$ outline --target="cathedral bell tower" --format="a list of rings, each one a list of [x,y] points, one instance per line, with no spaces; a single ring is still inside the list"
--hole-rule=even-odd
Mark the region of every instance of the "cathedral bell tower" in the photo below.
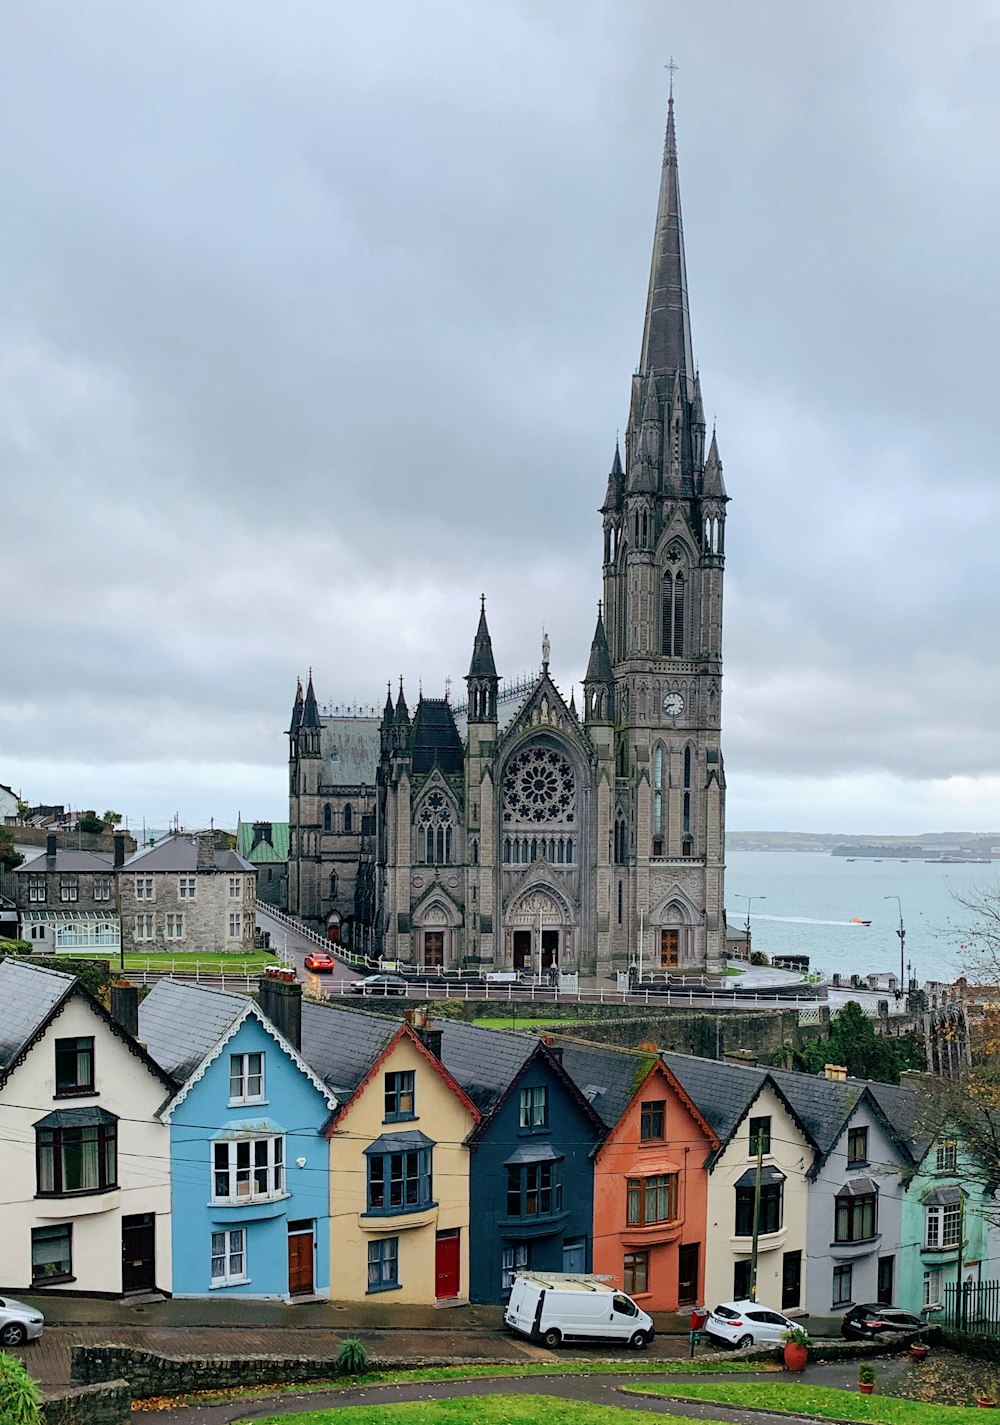
[[[680,199],[673,99],[670,95],[650,275],[639,366],[633,378],[623,464],[617,445],[604,501],[604,602],[617,725],[615,851],[617,922],[613,939],[615,961],[637,964],[641,953],[644,971],[717,969],[725,949],[724,872],[724,774],[720,747],[722,607],[726,497],[716,436],[705,454],[706,427],[699,376],[693,362]]]

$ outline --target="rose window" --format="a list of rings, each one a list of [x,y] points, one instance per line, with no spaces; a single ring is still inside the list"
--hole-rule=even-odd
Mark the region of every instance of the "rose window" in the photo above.
[[[533,746],[518,754],[508,765],[503,782],[504,804],[504,820],[537,823],[572,822],[575,798],[575,783],[570,763],[557,750],[543,746]]]

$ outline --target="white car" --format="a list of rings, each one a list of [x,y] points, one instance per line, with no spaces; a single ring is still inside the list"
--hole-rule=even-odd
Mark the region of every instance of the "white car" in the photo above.
[[[709,1315],[704,1329],[706,1333],[719,1340],[732,1344],[741,1349],[755,1345],[781,1342],[786,1331],[798,1328],[801,1324],[757,1302],[745,1300],[718,1305]]]
[[[35,1340],[41,1337],[44,1327],[44,1318],[38,1310],[12,1298],[4,1297],[0,1299],[0,1345],[4,1349],[21,1345],[27,1340]]]

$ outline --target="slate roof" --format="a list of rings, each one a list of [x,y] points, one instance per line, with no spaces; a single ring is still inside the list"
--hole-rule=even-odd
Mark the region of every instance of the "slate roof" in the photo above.
[[[325,765],[323,773],[324,782],[337,786],[367,785],[374,786],[380,754],[380,730],[378,718],[330,716],[321,718],[321,751]]]
[[[661,1057],[705,1118],[723,1144],[728,1141],[767,1076],[767,1070],[754,1066],[737,1065],[665,1051]]]
[[[562,1065],[609,1128],[616,1123],[632,1098],[655,1056],[594,1045],[573,1044],[567,1041],[556,1040],[556,1046],[562,1049]]]
[[[829,1153],[836,1143],[845,1121],[853,1110],[864,1091],[865,1082],[853,1079],[843,1081],[829,1080],[821,1076],[772,1069],[770,1076],[777,1084],[823,1155]]]
[[[359,1010],[352,1011],[303,999],[302,1007],[301,1054],[312,1069],[335,1094],[341,1104],[353,1093],[382,1049],[399,1027],[400,1019],[391,1019]]]
[[[428,773],[436,764],[445,776],[461,776],[464,772],[464,748],[450,706],[445,699],[431,699],[420,697],[414,717],[410,743],[414,773]]]
[[[30,871],[36,874],[45,871],[54,871],[67,873],[88,872],[105,872],[113,868],[113,856],[109,853],[99,853],[83,850],[58,849],[54,856],[49,856],[43,852],[15,869],[18,874]]]
[[[147,1047],[149,1055],[177,1080],[183,1081],[195,1070],[212,1048],[246,1010],[249,1002],[248,997],[191,984],[185,984],[168,978],[159,981],[139,1006],[139,1038]]]
[[[290,827],[288,822],[270,822],[270,840],[263,840],[253,847],[254,823],[240,821],[237,830],[237,850],[242,857],[251,864],[266,864],[276,862],[287,862],[289,851],[289,835]]]
[[[9,1070],[27,1044],[44,1024],[55,1008],[73,989],[76,980],[72,975],[28,964],[12,957],[6,957],[0,963],[0,1074]]]
[[[132,855],[124,864],[124,871],[139,869],[145,872],[196,872],[198,862],[198,845],[196,835],[181,833],[165,837],[153,846],[141,849]],[[244,872],[253,870],[252,866],[233,849],[215,850],[214,865],[216,872]]]
[[[872,1095],[884,1114],[895,1135],[903,1144],[917,1163],[922,1159],[933,1142],[944,1115],[934,1098],[911,1088],[874,1083],[868,1085]]]

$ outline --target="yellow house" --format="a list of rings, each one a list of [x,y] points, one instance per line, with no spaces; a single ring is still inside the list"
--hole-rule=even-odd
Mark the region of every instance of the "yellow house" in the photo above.
[[[481,1115],[438,1058],[440,1031],[424,1030],[421,1035],[404,1023],[380,1052],[351,1096],[340,1106],[329,1124],[331,1201],[331,1294],[341,1300],[360,1300],[377,1293],[392,1292],[397,1302],[421,1304],[467,1298],[469,1278],[469,1153],[464,1142]]]

